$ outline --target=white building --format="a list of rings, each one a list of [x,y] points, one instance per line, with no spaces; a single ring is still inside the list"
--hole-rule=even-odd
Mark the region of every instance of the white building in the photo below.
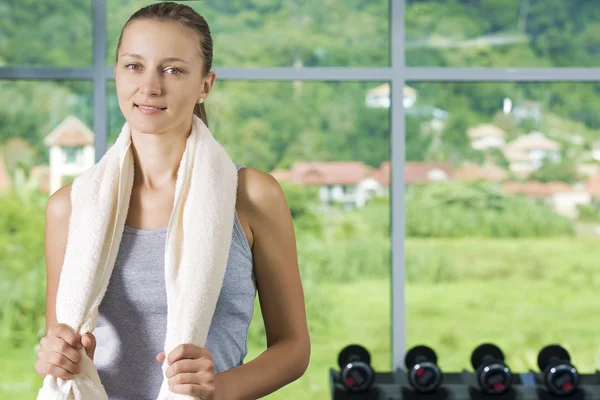
[[[486,150],[496,148],[502,148],[505,144],[505,137],[506,133],[500,128],[491,124],[481,124],[476,126],[472,127],[467,130],[467,135],[470,140],[472,148],[476,150]]]
[[[390,83],[386,83],[369,90],[368,89],[365,101],[367,106],[371,108],[389,108],[391,104],[390,93]],[[417,90],[411,87],[405,85],[403,92],[403,104],[405,108],[410,108],[416,103],[417,97]]]
[[[540,132],[532,132],[529,134],[521,136],[506,145],[502,150],[505,157],[509,163],[509,169],[519,177],[526,177],[533,172],[541,167],[545,160],[558,163],[561,159],[560,151],[561,147],[560,143],[547,138]]]
[[[67,116],[44,140],[45,145],[49,148],[50,157],[50,181],[49,194],[51,195],[66,183],[93,166],[95,162],[94,134],[84,123],[74,116]]]

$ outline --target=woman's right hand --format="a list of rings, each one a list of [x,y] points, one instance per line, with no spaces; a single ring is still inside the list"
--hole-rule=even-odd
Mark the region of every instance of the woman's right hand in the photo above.
[[[81,355],[79,351],[84,347],[89,358],[93,360],[96,344],[95,337],[89,333],[81,337],[69,326],[65,324],[57,324],[50,328],[47,333],[40,341],[40,348],[38,352],[38,359],[35,365],[35,370],[42,379],[49,375],[66,380],[72,379],[74,375],[80,373],[80,367]]]

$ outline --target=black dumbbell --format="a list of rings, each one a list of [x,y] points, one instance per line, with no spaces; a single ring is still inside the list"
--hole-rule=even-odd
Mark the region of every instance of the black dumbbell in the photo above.
[[[423,393],[427,393],[435,391],[440,385],[443,379],[443,374],[437,364],[437,354],[430,348],[423,345],[412,347],[405,355],[405,364],[408,371],[408,380],[411,387],[416,391]]]
[[[504,356],[500,348],[493,344],[485,343],[475,348],[471,356],[471,364],[475,371],[477,382],[482,392],[491,395],[498,395],[504,393],[511,387],[512,379],[512,374],[510,369],[504,362]]]
[[[561,346],[556,344],[546,346],[539,352],[537,361],[539,368],[543,375],[544,383],[549,391],[556,396],[565,396],[571,394],[577,389],[579,382],[579,374],[576,368],[570,362],[570,356],[567,350]]]
[[[340,379],[341,383],[348,391],[357,392],[367,391],[371,386],[374,380],[375,373],[370,364],[371,360],[369,352],[362,346],[354,344],[346,347],[339,353],[338,360],[338,364],[340,368]]]

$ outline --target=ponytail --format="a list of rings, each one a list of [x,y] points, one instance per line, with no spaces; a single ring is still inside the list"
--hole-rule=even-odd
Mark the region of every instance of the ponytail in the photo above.
[[[205,108],[204,103],[200,104],[196,103],[194,109],[194,114],[200,118],[205,124],[208,128],[208,122]]]

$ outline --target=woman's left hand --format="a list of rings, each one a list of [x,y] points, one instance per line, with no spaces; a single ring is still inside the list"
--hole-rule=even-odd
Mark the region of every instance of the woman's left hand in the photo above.
[[[215,375],[214,364],[211,352],[207,348],[202,348],[192,344],[183,344],[178,346],[169,354],[168,361],[169,366],[166,371],[170,390],[174,393],[199,397],[202,400],[215,400]],[[156,357],[157,361],[164,362],[165,357],[165,353],[161,352]]]

